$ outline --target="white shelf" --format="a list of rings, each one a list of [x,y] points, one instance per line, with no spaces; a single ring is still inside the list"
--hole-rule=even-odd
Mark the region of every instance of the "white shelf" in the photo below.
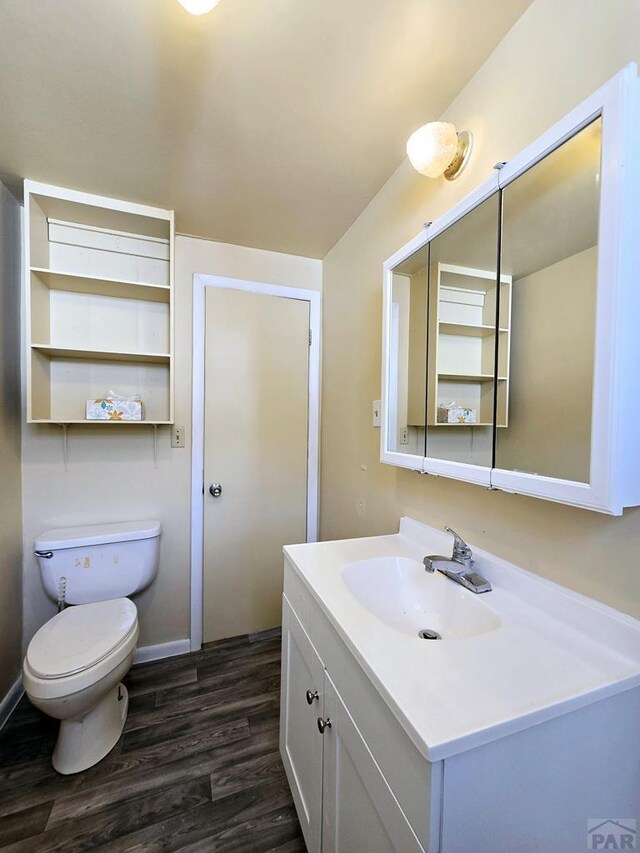
[[[55,425],[76,425],[80,424],[84,425],[133,426],[156,426],[169,425],[173,422],[164,420],[141,420],[137,421],[129,420],[100,420],[78,419],[33,419],[31,423],[44,425],[48,424]]]
[[[445,423],[438,422],[429,425],[429,428],[438,427],[464,427],[468,428],[479,427],[493,427],[493,424],[491,422],[469,423]],[[497,426],[499,428],[506,428],[506,424],[499,423]]]
[[[454,335],[470,337],[487,337],[495,333],[495,327],[491,325],[483,325],[456,323],[439,321],[438,327],[440,333]],[[508,333],[509,329],[501,328],[497,331],[501,333]]]
[[[427,419],[429,426],[452,426],[470,428],[476,427],[492,429],[496,405],[498,426],[508,424],[509,357],[511,316],[511,280],[509,276],[500,276],[500,321],[496,319],[498,293],[495,272],[438,263],[437,285],[431,297],[431,330],[428,361],[430,366],[428,394],[429,408]],[[438,405],[454,400],[457,405],[474,410],[478,421],[474,424],[437,424]],[[498,377],[493,373],[498,342]]]
[[[45,286],[52,290],[60,290],[71,292],[135,299],[158,302],[169,303],[170,299],[171,289],[169,285],[163,285],[85,275],[32,266],[31,271]]]
[[[153,353],[122,351],[96,350],[40,344],[32,344],[30,348],[50,358],[59,358],[104,361],[119,361],[124,362],[166,364],[170,363],[171,355],[167,353]]]

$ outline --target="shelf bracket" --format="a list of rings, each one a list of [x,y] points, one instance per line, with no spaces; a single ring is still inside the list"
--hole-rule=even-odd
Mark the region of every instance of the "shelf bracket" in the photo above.
[[[154,468],[158,469],[158,428],[157,424],[152,424],[153,436],[153,450],[154,464]]]

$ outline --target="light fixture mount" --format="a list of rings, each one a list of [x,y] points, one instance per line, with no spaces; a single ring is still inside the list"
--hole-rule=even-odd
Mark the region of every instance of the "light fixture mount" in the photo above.
[[[461,131],[457,133],[458,145],[454,157],[443,173],[445,178],[450,181],[455,180],[460,175],[467,165],[472,153],[473,147],[473,134],[469,131]]]

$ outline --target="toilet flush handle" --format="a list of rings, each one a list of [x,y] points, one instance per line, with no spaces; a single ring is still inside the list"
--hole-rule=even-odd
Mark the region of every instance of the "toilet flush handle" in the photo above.
[[[54,557],[53,551],[34,550],[34,555],[39,558],[50,559]]]

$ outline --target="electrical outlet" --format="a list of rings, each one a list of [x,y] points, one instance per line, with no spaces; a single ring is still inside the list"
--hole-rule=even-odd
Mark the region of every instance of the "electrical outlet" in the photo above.
[[[185,448],[185,426],[175,426],[175,424],[172,428],[171,446],[177,448]]]
[[[377,400],[373,402],[373,427],[381,427],[381,400]]]
[[[408,445],[408,429],[405,425],[399,429],[399,443],[403,445]]]

